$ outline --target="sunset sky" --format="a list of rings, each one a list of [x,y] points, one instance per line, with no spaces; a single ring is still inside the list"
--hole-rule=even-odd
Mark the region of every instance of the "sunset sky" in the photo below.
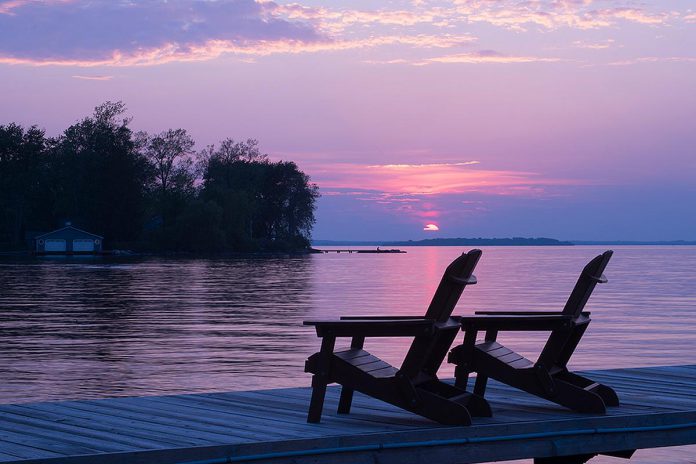
[[[54,136],[105,100],[124,100],[133,118],[132,128],[152,132],[181,127],[193,134],[199,149],[225,138],[257,138],[272,159],[294,160],[319,185],[321,192],[314,238],[363,240],[450,237],[546,236],[561,239],[696,240],[696,3],[692,0],[615,1],[601,0],[307,1],[198,0],[153,1],[90,0],[0,0],[0,123],[37,124]]]

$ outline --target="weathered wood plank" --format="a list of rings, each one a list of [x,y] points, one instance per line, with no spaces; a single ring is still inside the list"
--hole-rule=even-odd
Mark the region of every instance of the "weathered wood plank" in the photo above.
[[[179,420],[171,419],[161,414],[156,415],[149,412],[132,412],[126,406],[114,407],[95,402],[71,404],[70,409],[83,411],[94,416],[95,420],[100,420],[104,417],[118,417],[124,419],[131,419],[144,429],[169,435],[180,443],[186,443],[192,446],[200,446],[219,442],[219,440],[229,440],[234,442],[245,440],[234,436],[232,429],[227,429],[225,434],[219,434],[211,427],[203,427],[200,423],[200,419],[190,415],[187,420]]]
[[[74,414],[71,410],[35,409],[22,405],[10,406],[4,405],[0,409],[3,413],[9,411],[16,415],[32,419],[39,424],[46,423],[48,428],[52,426],[57,427],[87,436],[94,436],[98,438],[107,438],[113,442],[135,447],[139,449],[146,447],[168,447],[179,442],[173,439],[166,434],[157,434],[150,430],[140,428],[140,422],[131,420],[127,421],[112,417],[101,416],[96,420],[94,414]]]
[[[341,416],[339,427],[345,427],[345,418],[352,419],[358,421],[392,426],[417,427],[421,424],[430,424],[429,420],[423,418],[419,419],[414,417],[414,415],[392,406],[366,397],[356,392],[351,414],[347,416]],[[282,395],[262,394],[258,392],[241,392],[230,395],[226,400],[233,402],[242,402],[246,401],[258,403],[262,402],[270,405],[279,410],[301,411],[308,405],[310,390],[297,389],[297,393],[283,393]],[[332,388],[327,391],[325,403],[325,409],[329,415],[337,409],[338,401],[338,389]]]
[[[180,430],[174,429],[170,430],[160,424],[131,418],[125,418],[92,411],[68,407],[62,404],[41,403],[32,405],[21,404],[21,406],[44,412],[49,411],[64,417],[64,421],[90,427],[99,424],[114,430],[118,430],[119,435],[130,437],[146,437],[171,448],[172,445],[181,443],[188,437],[176,435]],[[196,441],[191,441],[192,445],[199,443]]]
[[[85,427],[77,427],[54,421],[37,420],[4,411],[0,423],[0,433],[7,432],[16,432],[41,439],[48,437],[55,440],[59,440],[67,444],[82,446],[89,450],[108,451],[115,451],[127,449],[140,449],[143,445],[136,445],[122,442],[111,434],[96,433]]]

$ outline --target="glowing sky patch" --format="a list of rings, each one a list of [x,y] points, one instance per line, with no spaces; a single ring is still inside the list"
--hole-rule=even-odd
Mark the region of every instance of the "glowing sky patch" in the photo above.
[[[478,191],[486,191],[491,194],[522,195],[529,193],[529,187],[551,185],[564,185],[586,183],[578,180],[548,178],[532,172],[485,169],[476,161],[416,164],[387,164],[383,165],[335,164],[317,164],[312,167],[316,180],[327,188],[349,188],[359,185],[364,189],[400,194],[425,195],[464,193]]]
[[[429,223],[422,229],[427,232],[438,231],[440,230],[439,226],[435,225],[437,224]]]

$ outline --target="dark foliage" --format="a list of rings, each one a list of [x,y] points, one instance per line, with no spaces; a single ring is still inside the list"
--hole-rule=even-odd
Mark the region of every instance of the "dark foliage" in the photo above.
[[[218,147],[210,146],[196,155],[193,140],[184,129],[171,129],[155,135],[132,132],[123,103],[108,102],[96,108],[94,114],[73,125],[57,138],[47,138],[42,130],[35,127],[25,128],[13,123],[0,127],[0,247],[15,249],[28,246],[32,233],[49,231],[70,221],[76,226],[104,236],[110,245],[144,250],[205,252],[230,251],[287,250],[307,248],[314,221],[315,202],[319,195],[317,186],[292,162],[272,162],[259,151],[257,140],[235,142],[231,139],[224,140]]]

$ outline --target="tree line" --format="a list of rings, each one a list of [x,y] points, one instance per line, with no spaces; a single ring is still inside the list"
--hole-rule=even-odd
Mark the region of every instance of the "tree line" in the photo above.
[[[95,108],[94,113],[69,127],[58,137],[47,137],[44,131],[35,126],[26,128],[14,123],[0,126],[0,248],[16,249],[27,245],[34,234],[55,229],[69,221],[75,226],[103,236],[110,248],[127,248],[142,251],[187,251],[194,252],[284,250],[307,248],[315,220],[314,213],[319,195],[318,187],[291,161],[271,161],[260,151],[257,140],[235,141],[231,138],[196,152],[194,141],[185,129],[169,129],[157,134],[132,131],[123,102],[107,102]]]

